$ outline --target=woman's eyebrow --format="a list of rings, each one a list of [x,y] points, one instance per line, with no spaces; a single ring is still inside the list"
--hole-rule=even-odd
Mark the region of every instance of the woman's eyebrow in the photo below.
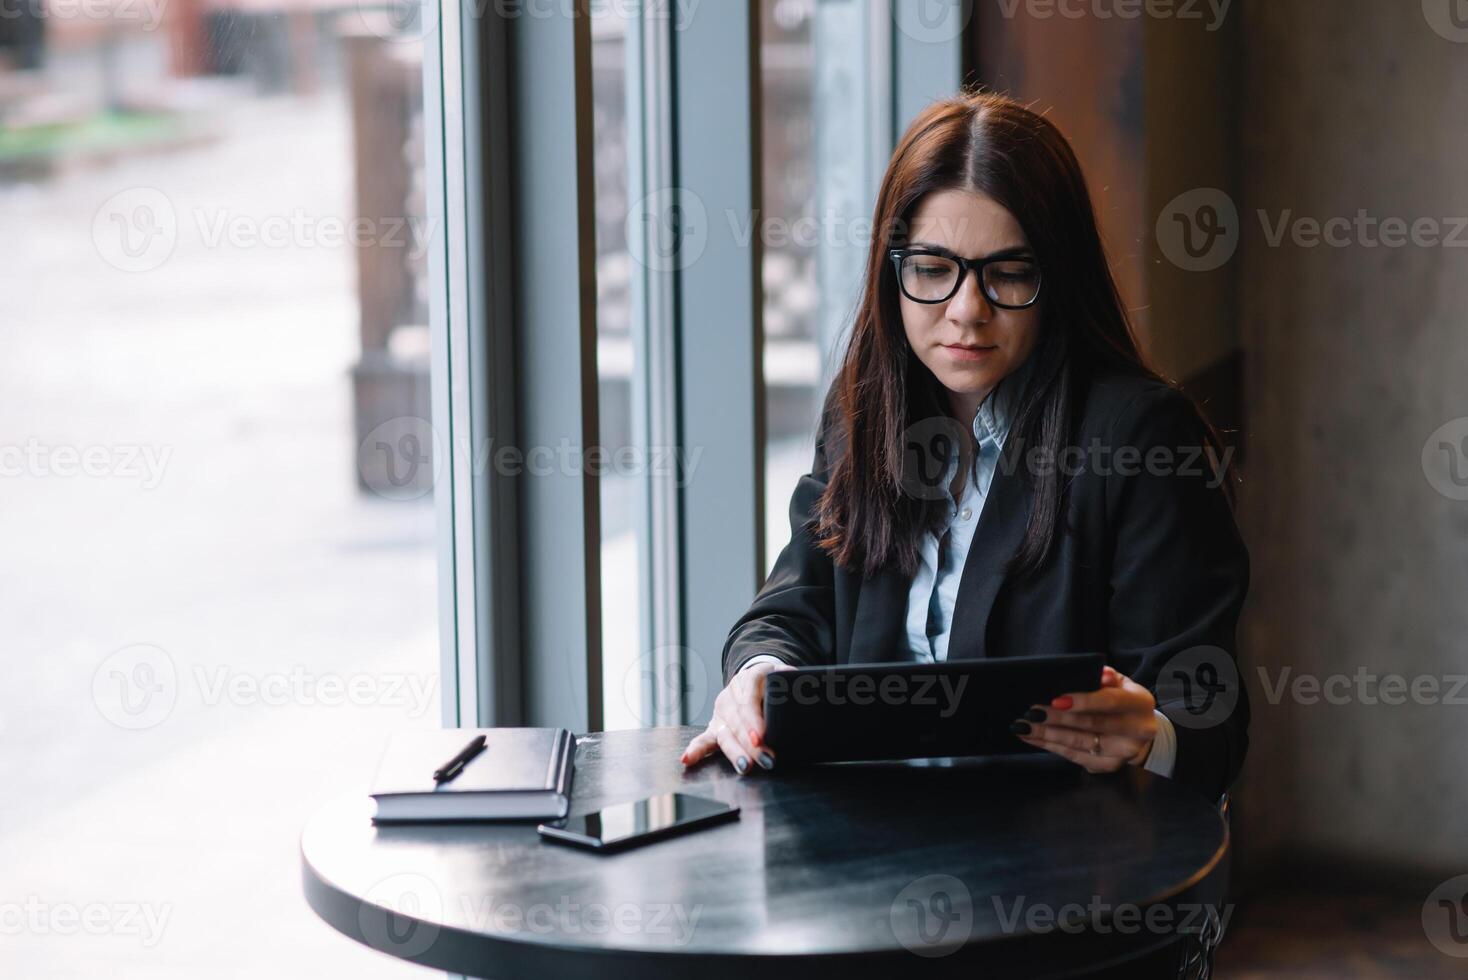
[[[1012,245],[978,258],[987,259],[1033,257],[1033,251],[1028,245]],[[918,249],[929,249],[951,255],[958,255],[953,250],[940,244],[920,241],[914,241],[908,247]]]

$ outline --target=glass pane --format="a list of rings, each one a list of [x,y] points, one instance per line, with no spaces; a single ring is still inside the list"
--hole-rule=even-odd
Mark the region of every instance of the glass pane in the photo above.
[[[637,459],[633,404],[638,360],[631,328],[635,266],[629,252],[626,227],[630,193],[628,102],[629,60],[635,56],[628,34],[637,30],[637,4],[601,2],[592,5],[594,150],[596,197],[597,308],[600,440],[608,464],[601,470],[603,703],[603,728],[610,731],[650,724],[639,661],[643,585],[639,562],[637,510],[642,498],[638,482],[644,475],[627,462]]]
[[[57,5],[22,30],[0,20],[0,223],[8,243],[1,262],[0,527],[7,677],[0,694],[3,900],[28,908],[24,931],[3,937],[5,973],[16,976],[422,976],[422,969],[369,951],[324,926],[304,905],[297,835],[323,800],[365,792],[387,733],[441,723],[435,544],[435,476],[444,461],[430,418],[426,251],[435,229],[426,220],[422,75],[422,24],[346,0],[219,3]]]
[[[767,406],[766,483],[766,566],[768,571],[790,538],[788,507],[797,480],[810,468],[821,401],[836,366],[857,300],[879,174],[873,172],[874,123],[889,95],[878,89],[884,76],[869,54],[885,47],[872,41],[888,7],[862,0],[846,3],[818,3],[814,0],[762,0],[762,40],[763,184],[762,227],[765,343],[764,366]]]

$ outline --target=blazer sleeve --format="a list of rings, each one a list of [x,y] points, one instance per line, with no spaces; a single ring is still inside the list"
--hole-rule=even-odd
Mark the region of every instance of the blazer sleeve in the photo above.
[[[829,408],[823,415],[811,471],[799,479],[789,506],[791,538],[779,555],[770,574],[750,606],[731,628],[722,656],[725,684],[754,656],[767,653],[792,666],[810,666],[835,663],[834,569],[832,560],[817,544],[805,524],[813,517],[828,480],[827,449],[830,417]]]
[[[1122,672],[1153,691],[1160,712],[1173,722],[1177,740],[1173,777],[1215,800],[1229,788],[1241,769],[1248,745],[1249,704],[1237,665],[1237,624],[1248,588],[1249,559],[1218,474],[1217,457],[1206,454],[1205,428],[1187,397],[1173,388],[1159,387],[1136,395],[1116,417],[1110,442],[1112,466],[1106,478],[1108,522],[1113,534],[1108,618],[1112,660]]]

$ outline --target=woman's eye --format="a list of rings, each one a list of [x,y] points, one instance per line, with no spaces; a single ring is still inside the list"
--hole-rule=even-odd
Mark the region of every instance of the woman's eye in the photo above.
[[[946,267],[941,265],[917,265],[917,271],[920,276],[928,278],[940,278],[948,275],[950,270]]]
[[[1033,269],[997,269],[992,274],[993,278],[1001,282],[1010,283],[1030,283],[1034,281],[1036,274]]]

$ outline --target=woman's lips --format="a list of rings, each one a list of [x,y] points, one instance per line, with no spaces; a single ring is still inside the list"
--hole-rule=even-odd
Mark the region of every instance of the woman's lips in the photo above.
[[[997,346],[943,345],[943,349],[948,352],[953,359],[964,362],[981,362],[994,354],[998,350]]]

